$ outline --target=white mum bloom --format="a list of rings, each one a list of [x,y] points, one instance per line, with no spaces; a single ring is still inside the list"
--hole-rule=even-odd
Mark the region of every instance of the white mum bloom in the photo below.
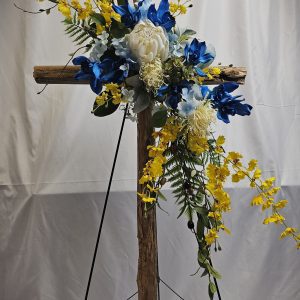
[[[152,22],[148,21],[140,21],[134,28],[131,33],[126,36],[130,50],[140,64],[144,63],[148,63],[155,59],[155,58],[159,58],[162,62],[168,58],[169,52],[169,42],[168,37],[164,29],[159,26],[155,26]]]

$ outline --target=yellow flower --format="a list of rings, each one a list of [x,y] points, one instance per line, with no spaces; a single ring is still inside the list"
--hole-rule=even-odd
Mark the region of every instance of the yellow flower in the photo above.
[[[153,158],[157,156],[162,155],[165,150],[164,148],[158,147],[157,147],[150,145],[151,146],[147,146],[147,148],[149,151],[149,157]]]
[[[266,194],[270,196],[277,194],[277,192],[282,188],[278,187],[273,187],[273,188],[267,191]]]
[[[157,193],[159,190],[159,188],[155,188],[151,186],[148,184],[146,185],[148,186],[146,186],[151,193]]]
[[[79,21],[80,20],[84,20],[89,17],[89,15],[93,12],[92,3],[91,5],[91,0],[86,0],[84,3],[84,7],[80,4],[78,0],[72,0],[71,2],[71,6],[75,9],[76,9]]]
[[[144,183],[148,182],[152,180],[152,177],[148,175],[143,175],[139,180],[139,184],[146,184]]]
[[[287,204],[288,202],[288,200],[280,200],[280,201],[274,204],[273,203],[273,207],[277,210],[283,209]]]
[[[210,229],[207,235],[205,235],[205,240],[208,245],[210,245],[214,243],[217,238],[219,238],[218,234],[217,233],[216,229]]]
[[[219,146],[223,145],[225,142],[225,137],[221,135],[222,136],[219,136],[216,140],[216,145]]]
[[[241,158],[243,158],[242,154],[241,154],[237,152],[229,152],[226,159],[230,161],[233,165],[234,166],[239,167],[243,166],[242,165],[240,161]]]
[[[215,75],[220,75],[221,73],[221,69],[217,67],[210,67],[209,70],[210,74]]]
[[[249,161],[247,170],[249,171],[253,171],[257,166],[258,161],[254,159],[253,159]]]
[[[274,214],[264,220],[263,223],[263,224],[268,225],[266,224],[274,223],[278,224],[278,223],[282,224],[285,219],[282,215],[276,214]]]
[[[58,3],[58,9],[66,18],[70,19],[71,17],[71,10],[69,5],[67,1],[65,0],[59,0]]]
[[[259,179],[261,177],[262,171],[258,168],[254,171],[253,178],[254,179]]]
[[[263,203],[262,208],[263,211],[266,209],[270,208],[273,204],[274,199],[270,197],[268,197],[266,201]]]
[[[156,198],[150,197],[143,193],[141,194],[142,193],[137,193],[139,197],[140,197],[143,202],[148,203],[152,203],[156,201]]]
[[[214,211],[212,212],[210,212],[208,213],[208,217],[212,218],[218,221],[219,221],[223,218],[222,217],[221,213]]]
[[[239,182],[239,181],[244,179],[246,175],[245,172],[241,171],[236,172],[238,173],[232,175],[232,182]]]
[[[272,178],[269,178],[262,182],[261,187],[263,190],[266,190],[271,188],[273,184],[276,179],[275,177],[270,177]]]
[[[122,21],[121,20],[121,16],[114,11],[112,5],[111,1],[107,0],[102,0],[97,2],[98,5],[101,9],[101,13],[105,20],[106,24],[106,26],[110,26],[112,22],[112,19],[114,19],[118,22]]]
[[[221,229],[225,231],[226,233],[230,235],[231,233],[231,231],[223,224],[222,224],[218,226],[218,230]]]
[[[258,195],[254,197],[251,202],[251,206],[255,206],[253,205],[257,206],[262,205],[264,202],[264,200],[262,196],[260,195]]]
[[[210,149],[209,148],[208,142],[206,137],[197,137],[197,136],[193,134],[189,134],[188,137],[188,149],[195,153],[197,155],[199,155],[204,152]]]
[[[295,228],[288,227],[281,233],[280,238],[281,239],[282,239],[290,235],[292,235],[297,232],[297,229]]]
[[[109,98],[107,93],[106,92],[102,92],[99,96],[96,97],[96,102],[98,106],[102,106],[103,105],[107,103],[105,102],[107,102]]]

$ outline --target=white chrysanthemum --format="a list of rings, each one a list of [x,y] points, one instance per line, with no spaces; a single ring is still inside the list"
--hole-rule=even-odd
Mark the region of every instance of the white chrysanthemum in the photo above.
[[[195,110],[188,117],[189,128],[191,132],[200,137],[204,137],[207,136],[209,129],[210,125],[215,122],[216,118],[215,115],[215,111],[211,106],[209,102],[207,102],[201,101],[201,102]]]
[[[164,78],[162,64],[160,58],[156,58],[150,62],[142,64],[140,70],[140,76],[141,80],[145,83],[147,91],[156,91],[162,86],[164,82]]]
[[[132,53],[141,65],[143,63],[148,63],[156,58],[160,58],[162,62],[168,58],[169,50],[169,41],[166,33],[164,29],[160,26],[155,26],[152,22],[148,21],[140,21],[134,28],[130,34],[126,35],[129,47]]]

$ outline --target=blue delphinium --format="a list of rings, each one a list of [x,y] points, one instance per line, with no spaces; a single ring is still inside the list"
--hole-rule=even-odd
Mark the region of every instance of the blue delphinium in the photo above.
[[[240,103],[246,99],[238,99],[241,95],[236,96],[232,96],[230,93],[237,89],[240,86],[234,82],[228,82],[219,85],[213,89],[210,96],[213,108],[217,109],[217,118],[229,124],[229,115],[233,116],[237,114],[242,116],[251,115],[252,105]]]

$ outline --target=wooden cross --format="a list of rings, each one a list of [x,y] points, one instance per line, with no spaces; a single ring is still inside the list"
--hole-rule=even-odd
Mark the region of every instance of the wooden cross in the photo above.
[[[137,201],[137,227],[139,252],[137,282],[138,288],[138,300],[156,300],[159,280],[157,254],[156,209],[148,210],[146,217],[144,211],[144,204],[139,198]],[[33,75],[37,83],[44,84],[89,84],[89,81],[81,80],[77,80],[73,77],[80,70],[80,66],[69,66],[65,68],[62,66],[35,66]],[[153,143],[152,135],[153,129],[151,125],[151,108],[149,108],[138,114],[137,135],[138,159],[138,178],[142,176],[143,169],[148,159],[147,146]],[[229,81],[244,84],[246,73],[246,68],[242,67],[233,67],[219,67],[221,71],[220,75],[214,76],[214,78],[205,80],[203,84],[212,85],[218,84]],[[144,186],[137,184],[137,191],[142,192]]]

